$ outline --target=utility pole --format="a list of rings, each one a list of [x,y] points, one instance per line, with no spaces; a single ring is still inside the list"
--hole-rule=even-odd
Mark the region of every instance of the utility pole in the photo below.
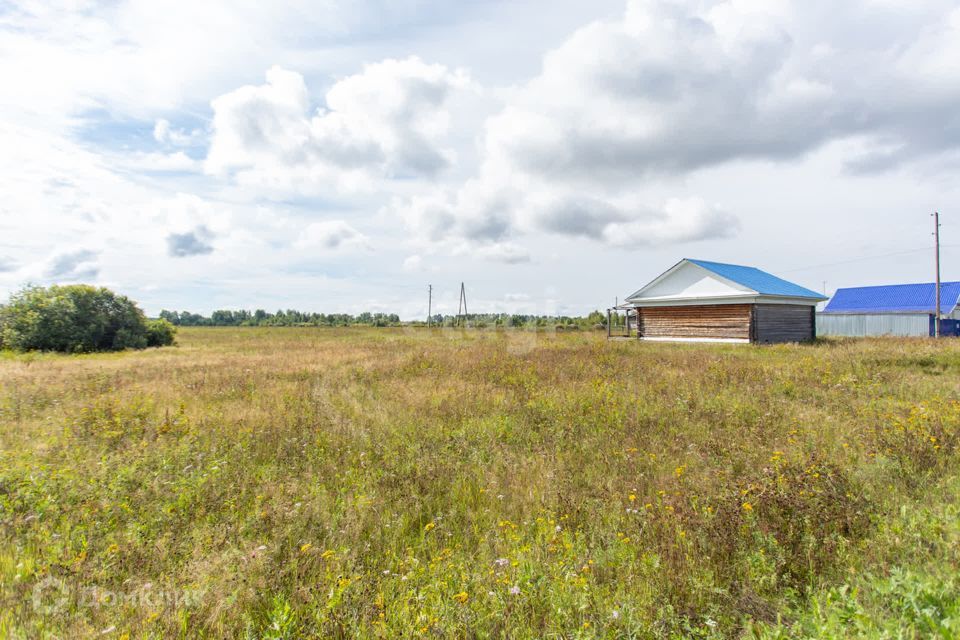
[[[467,303],[465,291],[465,286],[463,282],[461,282],[460,298],[458,308],[458,314],[457,323],[460,327],[460,319],[462,314],[464,327],[467,323],[467,317],[468,313],[467,308]]]
[[[941,304],[940,258],[939,213],[935,211],[933,215],[935,223],[935,229],[934,233],[935,241],[935,266],[936,274],[935,297],[935,330],[934,334],[935,338],[939,338],[941,333],[940,328]]]
[[[427,327],[431,326],[432,320],[432,284],[428,284],[428,306]]]

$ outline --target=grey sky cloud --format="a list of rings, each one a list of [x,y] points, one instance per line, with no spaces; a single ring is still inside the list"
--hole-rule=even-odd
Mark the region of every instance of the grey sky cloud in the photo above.
[[[576,236],[581,236],[593,239],[602,239],[604,228],[611,223],[624,221],[629,217],[609,203],[596,199],[575,196],[570,198],[554,202],[539,213],[536,220],[538,226],[544,230],[565,235]]]
[[[48,278],[63,281],[71,281],[96,278],[100,270],[95,263],[100,253],[85,248],[54,255],[49,262],[45,273]]]
[[[185,233],[170,233],[167,237],[167,246],[168,254],[172,257],[186,257],[209,254],[213,252],[214,248],[211,242],[213,235],[206,227],[201,225],[193,230]]]
[[[488,245],[481,245],[475,252],[484,259],[511,265],[527,263],[531,261],[530,252],[524,247],[511,243],[506,242],[504,243],[496,243]]]
[[[639,210],[631,219],[607,224],[603,230],[604,239],[608,244],[625,248],[655,247],[734,237],[741,230],[741,223],[737,217],[698,198],[676,199],[668,200],[660,209]]]
[[[328,220],[309,224],[301,233],[294,246],[301,249],[316,248],[334,250],[349,246],[364,246],[367,242],[367,237],[344,220]]]
[[[0,272],[10,272],[16,270],[19,266],[11,259],[0,255]]]

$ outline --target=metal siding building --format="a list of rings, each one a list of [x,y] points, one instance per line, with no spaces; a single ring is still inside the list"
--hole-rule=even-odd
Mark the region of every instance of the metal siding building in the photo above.
[[[877,336],[911,336],[920,337],[933,335],[936,291],[934,283],[894,285],[850,288],[839,289],[823,312],[817,315],[817,335],[858,337]],[[942,322],[942,334],[947,335],[956,335],[957,327],[955,320],[960,320],[958,301],[960,297],[960,282],[941,283],[941,316],[948,319]]]
[[[929,335],[931,316],[923,314],[837,314],[817,313],[817,334],[821,336],[854,337],[879,336],[895,336],[904,337]]]

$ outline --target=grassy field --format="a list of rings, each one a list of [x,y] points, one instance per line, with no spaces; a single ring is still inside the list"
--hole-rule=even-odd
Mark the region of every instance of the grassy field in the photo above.
[[[770,347],[608,343],[599,335],[355,329],[223,329],[182,330],[177,347],[107,355],[0,355],[0,637],[508,638],[751,637],[959,637],[960,622],[960,341],[885,340]]]

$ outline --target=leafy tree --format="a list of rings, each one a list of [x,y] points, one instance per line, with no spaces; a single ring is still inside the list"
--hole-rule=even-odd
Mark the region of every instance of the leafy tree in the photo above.
[[[604,326],[606,323],[606,316],[598,310],[595,310],[588,315],[585,322],[589,325],[603,324]]]
[[[158,328],[151,332],[143,312],[133,301],[108,289],[84,285],[68,285],[47,287],[29,286],[11,296],[9,303],[0,309],[0,340],[5,348],[17,350],[45,350],[67,352],[85,352],[134,348],[140,349],[150,345],[151,335],[158,345],[172,343],[172,325],[166,321],[162,329]]]

